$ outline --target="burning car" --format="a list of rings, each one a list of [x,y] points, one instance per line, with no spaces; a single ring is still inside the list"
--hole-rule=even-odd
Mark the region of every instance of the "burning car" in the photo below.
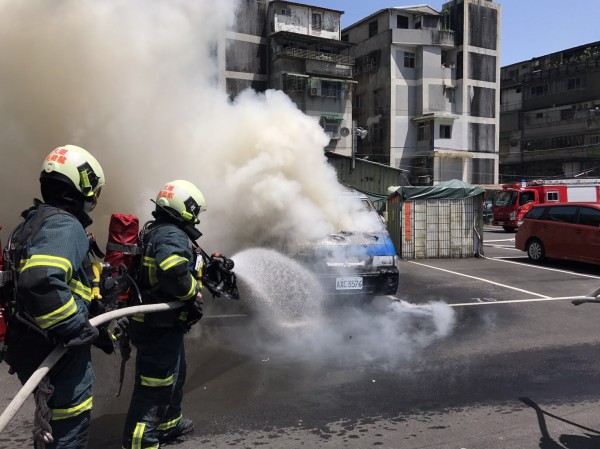
[[[351,194],[360,200],[366,210],[372,217],[372,227],[367,231],[357,231],[349,229],[330,234],[320,239],[308,242],[298,243],[294,258],[307,267],[319,277],[325,293],[329,295],[362,295],[369,296],[395,294],[398,288],[399,272],[396,266],[397,257],[395,248],[382,218],[366,195],[355,192]]]

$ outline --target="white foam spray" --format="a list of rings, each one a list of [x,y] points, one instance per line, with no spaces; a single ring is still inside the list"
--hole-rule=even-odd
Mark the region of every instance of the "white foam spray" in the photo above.
[[[312,363],[333,357],[344,362],[353,363],[378,362],[379,366],[392,368],[398,364],[419,355],[421,350],[438,340],[448,336],[452,332],[455,322],[455,312],[445,303],[430,303],[416,307],[400,301],[388,303],[383,308],[372,304],[362,304],[358,297],[346,297],[326,298],[314,274],[296,262],[272,250],[249,249],[235,255],[236,265],[243,300],[248,304],[257,323],[268,334],[254,333],[254,339],[249,339],[247,333],[237,339],[246,349],[263,357],[272,356],[287,357]]]

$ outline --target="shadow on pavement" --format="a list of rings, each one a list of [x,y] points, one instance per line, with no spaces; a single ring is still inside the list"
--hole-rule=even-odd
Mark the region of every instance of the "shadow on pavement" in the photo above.
[[[600,431],[583,426],[579,424],[560,417],[543,410],[535,402],[528,398],[521,397],[520,400],[526,405],[535,410],[540,428],[541,436],[539,445],[540,449],[596,449],[600,447]],[[586,431],[586,436],[576,435],[561,435],[558,442],[551,437],[546,424],[545,415],[565,423],[569,424]],[[594,436],[587,432],[595,434]]]

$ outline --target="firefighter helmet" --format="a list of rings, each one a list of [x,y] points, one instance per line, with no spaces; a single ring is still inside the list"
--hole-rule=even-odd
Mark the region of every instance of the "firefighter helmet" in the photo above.
[[[101,190],[105,183],[105,179],[103,171],[97,160],[87,151],[80,147],[72,145],[64,145],[53,150],[45,159],[42,168],[41,178],[52,178],[57,179],[71,185],[84,196],[85,201],[89,210],[93,209],[100,194]]]
[[[156,199],[156,203],[161,206],[175,212],[177,216],[181,217],[186,221],[195,224],[199,223],[198,214],[206,209],[206,203],[203,195],[197,187],[189,181],[181,180],[175,180],[165,184],[159,192]]]

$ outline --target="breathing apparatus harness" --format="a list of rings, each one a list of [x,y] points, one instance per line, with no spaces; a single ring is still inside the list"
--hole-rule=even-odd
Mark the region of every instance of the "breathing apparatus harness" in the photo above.
[[[192,243],[194,250],[194,276],[216,298],[239,299],[236,276],[232,270],[234,266],[234,261],[218,253],[209,255],[195,242],[203,234],[182,217],[178,217],[166,208],[151,200],[163,216],[167,219],[168,223],[146,222],[139,233],[137,233],[137,217],[129,216],[135,218],[135,238],[129,239],[130,244],[107,242],[107,253],[118,254],[117,259],[126,259],[129,263],[120,263],[116,267],[106,263],[96,266],[96,279],[102,301],[108,310],[143,304],[148,295],[138,287],[141,280],[142,265],[149,234],[163,225],[172,224],[182,230]],[[130,357],[131,351],[128,320],[124,318],[116,321],[111,332],[113,340],[117,342],[121,356],[120,381],[117,397],[122,389],[126,363]],[[189,311],[185,331],[201,318],[202,314],[201,309]],[[158,219],[156,211],[152,214]]]

